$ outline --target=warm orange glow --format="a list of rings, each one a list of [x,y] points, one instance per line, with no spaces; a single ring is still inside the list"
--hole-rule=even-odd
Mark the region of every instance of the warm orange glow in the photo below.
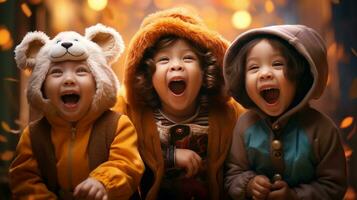
[[[7,43],[2,46],[1,45],[1,49],[4,50],[2,51],[9,50],[13,47],[13,41],[11,37],[10,39]]]
[[[164,9],[170,7],[172,4],[172,0],[155,0],[153,1],[156,7],[162,9]]]
[[[70,25],[75,26],[74,23],[76,23],[75,18],[76,20],[76,15],[77,13],[75,5],[72,1],[58,1],[57,3],[49,5],[51,6],[52,16],[51,21],[51,25],[54,30],[54,32],[58,32],[63,31],[68,29]],[[66,14],[63,13],[64,9],[66,12]]]
[[[353,150],[347,145],[343,145],[343,147],[346,159],[349,159],[351,156],[353,152]]]
[[[11,35],[9,31],[5,28],[4,27],[0,27],[0,46],[2,46],[6,44],[10,41],[11,37]]]
[[[100,11],[104,9],[107,5],[108,1],[106,0],[87,0],[88,4],[90,8],[96,11]]]
[[[122,3],[126,5],[132,5],[133,4],[133,0],[121,0],[121,4]]]
[[[26,3],[22,3],[21,6],[22,12],[26,15],[24,16],[30,17],[32,14],[32,12]]]
[[[218,25],[218,14],[214,7],[206,7],[201,10],[202,17],[204,18],[206,23],[208,27],[210,27],[214,29],[216,29]]]
[[[269,0],[265,2],[265,9],[267,12],[268,13],[272,13],[274,11],[275,7],[272,1],[270,0]]]
[[[12,151],[7,151],[9,150],[5,151],[5,152],[1,154],[1,158],[0,159],[4,161],[8,161],[12,159],[14,155],[14,152]]]
[[[26,77],[30,77],[31,73],[31,71],[29,70],[24,70],[23,72],[25,76]]]
[[[354,191],[353,187],[349,186],[347,189],[347,190],[343,199],[346,200],[355,200],[357,199],[357,195],[355,189]]]
[[[232,23],[235,28],[240,29],[244,29],[249,27],[251,23],[252,19],[250,13],[246,11],[238,11],[234,13],[232,17]]]
[[[338,60],[342,60],[344,56],[344,50],[343,46],[338,44],[335,42],[333,43],[329,46],[327,51],[328,57],[330,57],[334,58]]]
[[[0,0],[0,3],[2,3],[6,2],[6,0]]]
[[[0,142],[7,142],[8,141],[6,137],[2,135],[0,135]]]
[[[340,126],[340,128],[346,128],[352,125],[353,121],[354,121],[353,117],[349,116],[345,118],[344,118],[341,123]]]
[[[222,0],[221,4],[222,3],[225,6],[233,10],[246,10],[248,9],[250,4],[250,0]]]

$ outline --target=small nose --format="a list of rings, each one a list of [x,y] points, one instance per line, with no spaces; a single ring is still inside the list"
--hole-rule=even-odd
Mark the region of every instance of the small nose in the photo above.
[[[66,86],[70,86],[75,85],[75,80],[73,76],[71,75],[67,75],[65,76],[64,85]]]
[[[60,45],[66,48],[67,49],[73,45],[71,42],[64,42]]]
[[[175,61],[177,62],[172,63],[172,66],[170,68],[171,71],[183,71],[183,68],[180,62],[179,61]]]
[[[263,80],[268,80],[272,79],[273,75],[271,71],[268,69],[262,69],[261,73],[260,74],[260,79]]]

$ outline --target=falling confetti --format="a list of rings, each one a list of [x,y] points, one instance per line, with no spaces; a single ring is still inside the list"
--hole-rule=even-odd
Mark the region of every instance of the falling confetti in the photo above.
[[[3,79],[6,81],[13,82],[19,82],[19,80],[11,77],[7,77]]]
[[[345,118],[344,118],[341,123],[340,126],[340,128],[346,128],[350,126],[353,122],[354,121],[353,117],[349,116]]]
[[[25,16],[29,17],[33,14],[32,13],[30,9],[26,3],[22,3],[21,6],[21,8],[22,10],[25,15]]]
[[[4,131],[5,130],[7,132],[15,134],[18,134],[22,131],[20,130],[15,130],[10,128],[10,126],[5,122],[3,121],[2,120],[1,125]]]
[[[1,125],[4,131],[5,130],[7,132],[11,132],[11,128],[10,127],[6,122],[2,121],[1,124]]]

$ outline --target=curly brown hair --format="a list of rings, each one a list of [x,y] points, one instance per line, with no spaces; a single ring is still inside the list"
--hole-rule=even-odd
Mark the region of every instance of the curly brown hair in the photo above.
[[[143,57],[140,62],[137,68],[135,73],[136,75],[134,85],[135,91],[137,91],[138,100],[139,100],[141,104],[149,106],[153,108],[161,108],[161,102],[159,97],[152,83],[152,76],[155,72],[156,68],[153,58],[155,55],[155,53],[164,48],[173,45],[176,41],[180,39],[184,39],[192,48],[194,52],[198,57],[200,66],[203,73],[203,78],[202,85],[200,90],[199,95],[201,106],[206,106],[212,101],[217,100],[217,97],[221,94],[224,83],[223,77],[222,70],[217,64],[216,57],[209,51],[196,44],[196,43],[187,39],[174,35],[167,35],[161,37],[153,46],[145,50]]]

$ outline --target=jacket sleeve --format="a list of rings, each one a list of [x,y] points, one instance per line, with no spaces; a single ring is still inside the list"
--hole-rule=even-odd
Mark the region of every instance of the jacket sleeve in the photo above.
[[[56,195],[48,190],[41,177],[37,162],[32,152],[31,143],[29,135],[29,131],[28,126],[22,134],[18,143],[16,151],[16,156],[10,167],[9,172],[10,185],[13,196],[13,199],[50,199],[56,199]]]
[[[109,157],[108,161],[103,163],[90,173],[90,177],[94,178],[98,180],[103,183],[107,190],[109,195],[109,199],[128,199],[136,190],[138,186],[142,176],[144,169],[144,165],[137,148],[137,135],[134,126],[126,115],[122,115],[119,120],[117,130],[116,136],[110,148]]]
[[[234,130],[233,137],[229,153],[226,160],[225,167],[225,178],[224,182],[226,190],[227,190],[229,195],[234,199],[246,199],[246,188],[249,181],[252,178],[257,174],[253,171],[249,170],[250,169],[245,147],[244,142],[244,135],[239,131],[241,130],[240,125],[240,120],[236,125]]]
[[[327,131],[328,123],[324,123],[322,127],[319,128],[320,135],[312,139],[315,155],[317,157],[316,174],[316,179],[308,184],[302,184],[297,187],[292,188],[296,193],[299,199],[327,199],[325,200],[343,199],[347,186],[346,163],[344,152],[341,142],[340,134],[337,128],[335,127]]]

